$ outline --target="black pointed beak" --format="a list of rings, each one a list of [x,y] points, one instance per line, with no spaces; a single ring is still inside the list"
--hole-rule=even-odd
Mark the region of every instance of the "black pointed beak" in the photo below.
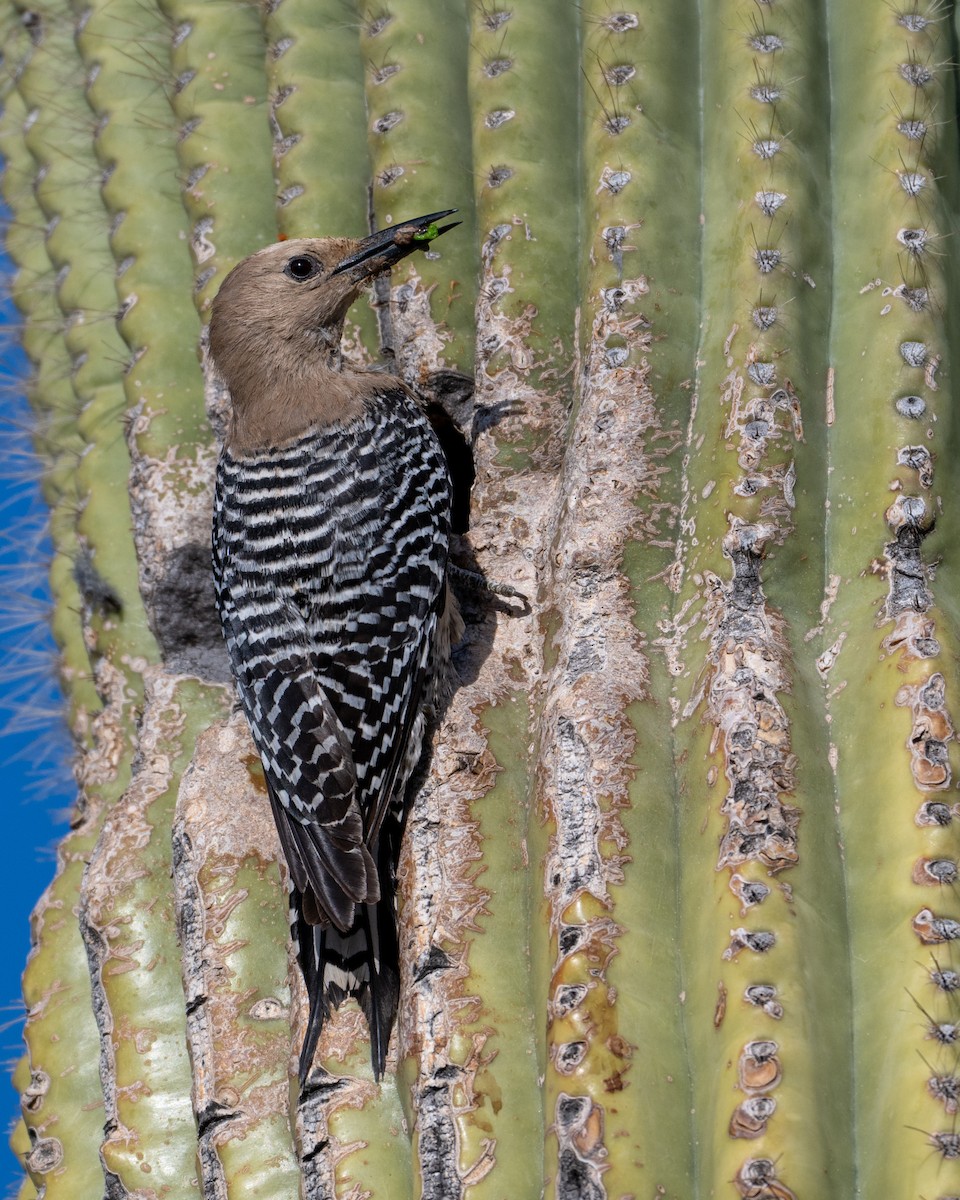
[[[436,222],[458,210],[450,209],[429,214],[402,222],[379,231],[362,240],[358,250],[340,262],[329,274],[334,275],[347,271],[355,271],[358,282],[387,269],[417,249],[426,248],[433,240],[461,223],[457,221],[439,227]]]

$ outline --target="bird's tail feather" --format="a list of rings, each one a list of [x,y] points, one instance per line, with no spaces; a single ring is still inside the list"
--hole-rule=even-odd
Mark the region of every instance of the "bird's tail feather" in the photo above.
[[[291,897],[291,917],[298,955],[309,997],[308,1023],[299,1061],[299,1078],[302,1091],[313,1062],[320,1034],[327,1017],[349,996],[356,997],[366,1017],[370,1032],[372,1066],[377,1081],[383,1076],[390,1035],[399,1001],[399,974],[397,932],[392,906],[382,903],[358,906],[354,922],[348,931],[342,932],[331,926],[326,928],[306,923],[295,890]]]

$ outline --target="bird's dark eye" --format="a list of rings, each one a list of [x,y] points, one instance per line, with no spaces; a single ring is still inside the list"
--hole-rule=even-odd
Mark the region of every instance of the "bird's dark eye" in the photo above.
[[[309,279],[321,272],[320,264],[315,259],[305,256],[295,256],[288,261],[284,270],[285,274],[295,280],[302,281]]]

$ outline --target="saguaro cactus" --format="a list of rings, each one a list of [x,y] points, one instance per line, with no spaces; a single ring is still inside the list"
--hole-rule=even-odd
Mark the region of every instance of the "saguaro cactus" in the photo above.
[[[766,0],[507,1],[343,0],[5,0],[2,142],[12,256],[55,551],[50,580],[81,795],[53,882],[38,904],[25,980],[27,1054],[16,1073],[23,1114],[12,1141],[27,1170],[21,1198],[183,1197],[682,1198],[953,1200],[960,1194],[960,990],[955,718],[958,651],[958,260],[957,13],[946,1]],[[211,479],[224,400],[200,366],[209,303],[233,263],[279,236],[347,234],[456,205],[464,223],[351,314],[346,350],[359,363],[385,358],[469,443],[451,469],[474,490],[456,561],[529,598],[465,590],[459,688],[437,734],[431,770],[409,821],[401,870],[402,1004],[386,1080],[372,1081],[360,1011],[345,1005],[323,1035],[313,1090],[300,1102],[290,1072],[305,1020],[302,984],[288,957],[283,878],[257,758],[233,703],[212,609],[207,550]]]

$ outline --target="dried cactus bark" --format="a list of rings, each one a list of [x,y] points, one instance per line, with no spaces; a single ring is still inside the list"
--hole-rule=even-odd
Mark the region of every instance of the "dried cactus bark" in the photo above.
[[[50,577],[82,797],[53,882],[38,906],[25,984],[28,1056],[18,1068],[23,1196],[561,1197],[949,1197],[960,1192],[956,876],[957,452],[958,149],[954,6],[735,0],[493,4],[190,0],[5,0],[2,140],[12,256],[55,551]],[[298,1105],[289,1067],[305,1021],[302,982],[287,956],[282,872],[255,753],[231,701],[206,570],[210,488],[224,399],[202,373],[203,325],[218,284],[237,259],[279,236],[348,233],[455,204],[464,224],[351,315],[345,350],[358,363],[383,357],[468,439],[477,480],[456,560],[530,599],[465,590],[459,688],[444,716],[401,861],[404,993],[387,1079],[373,1084],[359,1010],[345,1005],[323,1034],[317,1087]]]

